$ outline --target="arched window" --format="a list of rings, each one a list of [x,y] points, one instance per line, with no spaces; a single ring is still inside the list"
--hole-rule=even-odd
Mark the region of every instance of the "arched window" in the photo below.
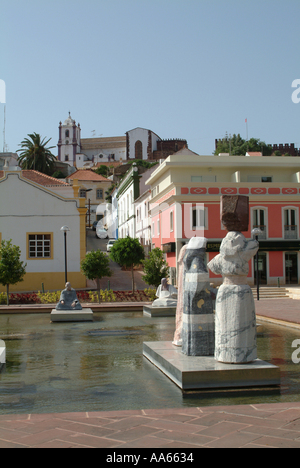
[[[139,139],[137,142],[136,140],[135,147],[135,159],[143,159],[143,148],[142,143]]]
[[[69,130],[66,130],[65,132],[65,136],[66,138],[69,137]]]

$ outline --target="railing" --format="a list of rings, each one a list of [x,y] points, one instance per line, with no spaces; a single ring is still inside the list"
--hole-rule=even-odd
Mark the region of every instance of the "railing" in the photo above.
[[[266,225],[253,225],[253,230],[254,228],[258,228],[262,231],[260,232],[262,233],[258,234],[258,239],[266,239]]]
[[[297,225],[284,225],[284,238],[287,239],[296,239],[298,238]]]

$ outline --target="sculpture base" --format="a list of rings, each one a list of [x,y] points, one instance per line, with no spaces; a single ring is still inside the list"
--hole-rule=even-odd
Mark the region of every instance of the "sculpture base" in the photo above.
[[[175,346],[170,342],[144,342],[143,347],[143,355],[176,384],[181,390],[195,390],[214,389],[262,387],[280,385],[280,368],[259,359],[247,364],[225,364],[217,362],[213,356],[187,356],[182,353],[180,348]]]
[[[6,362],[6,348],[5,344],[3,340],[0,340],[0,369]]]
[[[93,321],[93,313],[92,309],[88,308],[84,308],[86,309],[78,310],[59,310],[53,309],[51,312],[50,316],[51,322],[76,322]]]
[[[157,307],[147,306],[143,306],[143,315],[153,317],[162,317],[175,316],[176,314],[176,307]]]

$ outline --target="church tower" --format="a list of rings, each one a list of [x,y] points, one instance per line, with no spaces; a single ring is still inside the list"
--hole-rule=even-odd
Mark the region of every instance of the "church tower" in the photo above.
[[[70,166],[76,166],[76,154],[80,153],[80,149],[81,129],[79,123],[77,127],[75,120],[73,120],[69,111],[69,117],[65,120],[63,124],[60,121],[59,126],[58,154],[58,160],[63,162],[67,162]]]

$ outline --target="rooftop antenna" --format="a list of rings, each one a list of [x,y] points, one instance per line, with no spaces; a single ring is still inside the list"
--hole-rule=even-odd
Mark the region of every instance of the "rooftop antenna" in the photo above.
[[[6,141],[5,137],[6,127],[6,104],[4,104],[4,121],[3,138],[3,153],[7,152],[6,151]]]
[[[0,80],[0,103],[3,103],[4,105],[4,119],[3,138],[3,152],[6,152],[5,132],[6,120],[6,87],[5,82],[4,80]]]

